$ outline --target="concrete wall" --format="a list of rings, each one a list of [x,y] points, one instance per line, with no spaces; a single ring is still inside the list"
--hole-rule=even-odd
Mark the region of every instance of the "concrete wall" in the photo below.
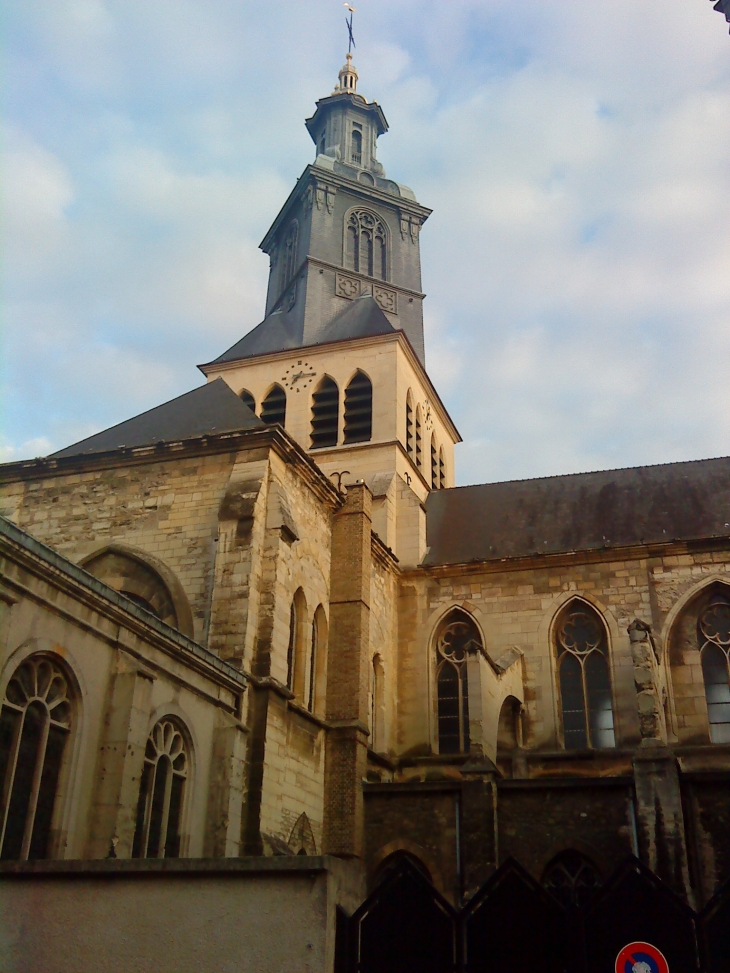
[[[96,869],[83,862],[0,865],[0,968],[5,973],[150,973],[332,973],[334,956],[335,906],[341,904],[350,912],[364,896],[357,867],[334,859],[302,858],[290,859],[243,859],[227,862],[227,869],[215,862],[99,862]]]

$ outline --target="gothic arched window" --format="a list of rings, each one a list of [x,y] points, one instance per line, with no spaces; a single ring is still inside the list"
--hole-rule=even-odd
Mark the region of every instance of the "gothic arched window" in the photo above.
[[[444,453],[443,447],[441,447],[439,451],[439,480],[438,489],[446,489],[446,475]]]
[[[383,280],[387,280],[387,232],[384,222],[374,214],[364,210],[351,212],[347,220],[345,250],[345,263],[348,269],[372,277]]]
[[[305,620],[307,612],[306,598],[300,587],[295,594],[290,607],[289,632],[287,651],[287,686],[301,701],[304,697],[305,683],[305,663],[306,645]]]
[[[310,712],[321,714],[324,706],[326,691],[327,645],[327,619],[323,608],[320,604],[314,614],[311,630],[311,642],[309,664],[308,708]]]
[[[438,468],[438,453],[436,445],[435,435],[432,433],[430,447],[431,469],[431,485],[432,489],[439,489]]]
[[[260,419],[266,424],[271,425],[278,424],[285,426],[286,410],[286,394],[283,388],[276,383],[268,393],[262,402]]]
[[[555,857],[547,866],[543,875],[542,884],[564,908],[581,907],[587,904],[601,883],[600,875],[595,865],[587,858],[576,850],[568,849]]]
[[[313,395],[312,406],[311,431],[311,448],[319,448],[336,446],[338,441],[339,403],[339,389],[335,381],[328,376],[324,376]]]
[[[481,639],[474,623],[464,612],[456,611],[447,616],[438,631],[436,641],[436,669],[438,712],[438,731],[439,753],[446,754],[468,752],[470,747],[469,726],[467,655],[481,649]]]
[[[144,765],[141,779],[132,857],[137,858],[175,858],[180,856],[182,817],[184,806],[185,790],[189,772],[189,754],[182,728],[172,718],[163,718],[153,728],[146,743]]]
[[[255,414],[256,408],[255,403],[255,399],[251,392],[246,389],[244,389],[239,393],[239,397],[244,404]]]
[[[565,749],[606,748],[615,747],[614,725],[607,641],[605,626],[593,608],[584,602],[573,600],[561,613],[555,627]]]
[[[710,731],[710,738],[713,743],[730,743],[730,676],[729,663],[730,641],[730,602],[723,595],[715,595],[707,606],[701,613],[698,620],[698,643],[700,651]]]
[[[358,371],[348,385],[345,391],[344,414],[344,443],[366,442],[370,440],[372,435],[372,385],[369,378],[362,372]]]
[[[58,663],[46,656],[36,656],[28,659],[19,666],[9,681],[0,712],[0,847],[0,859],[42,859],[49,857],[51,831],[64,753],[72,726],[72,703],[68,679]]]

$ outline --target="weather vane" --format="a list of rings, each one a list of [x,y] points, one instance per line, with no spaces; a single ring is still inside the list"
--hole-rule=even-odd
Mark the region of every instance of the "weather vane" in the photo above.
[[[348,54],[352,52],[352,48],[356,47],[353,34],[353,15],[356,9],[348,3],[346,2],[343,4],[350,13],[349,20],[346,17],[346,22],[348,30],[349,39],[348,46]]]

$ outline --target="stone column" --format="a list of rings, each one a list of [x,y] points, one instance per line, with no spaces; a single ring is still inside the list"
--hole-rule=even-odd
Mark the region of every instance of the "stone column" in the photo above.
[[[134,658],[120,651],[104,725],[88,854],[89,858],[130,858],[132,850],[141,777],[148,731],[152,683],[156,677]]]
[[[349,487],[344,506],[335,514],[332,535],[332,566],[328,660],[326,717],[330,727],[327,733],[325,763],[324,852],[345,857],[364,857],[364,806],[362,784],[367,768],[369,647],[372,497],[366,485],[359,483]]]
[[[633,758],[640,855],[644,863],[675,891],[693,904],[693,894],[690,886],[685,828],[677,760],[666,744],[666,728],[663,710],[658,664],[648,625],[635,619],[628,628],[631,645],[634,677],[642,740]]]
[[[244,764],[246,753],[246,728],[234,717],[221,712],[218,717],[213,739],[205,849],[205,857],[236,857],[241,853],[242,812],[244,793]]]

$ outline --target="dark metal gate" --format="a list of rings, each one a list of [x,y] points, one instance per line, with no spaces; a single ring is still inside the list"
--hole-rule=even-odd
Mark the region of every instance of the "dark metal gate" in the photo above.
[[[614,973],[619,951],[630,942],[650,942],[665,956],[670,973],[730,973],[730,881],[724,885],[701,913],[697,914],[635,858],[628,859],[588,902],[570,906],[559,903],[513,859],[504,863],[460,912],[455,911],[418,869],[405,857],[397,864],[351,918],[339,917],[337,973],[596,973]]]

